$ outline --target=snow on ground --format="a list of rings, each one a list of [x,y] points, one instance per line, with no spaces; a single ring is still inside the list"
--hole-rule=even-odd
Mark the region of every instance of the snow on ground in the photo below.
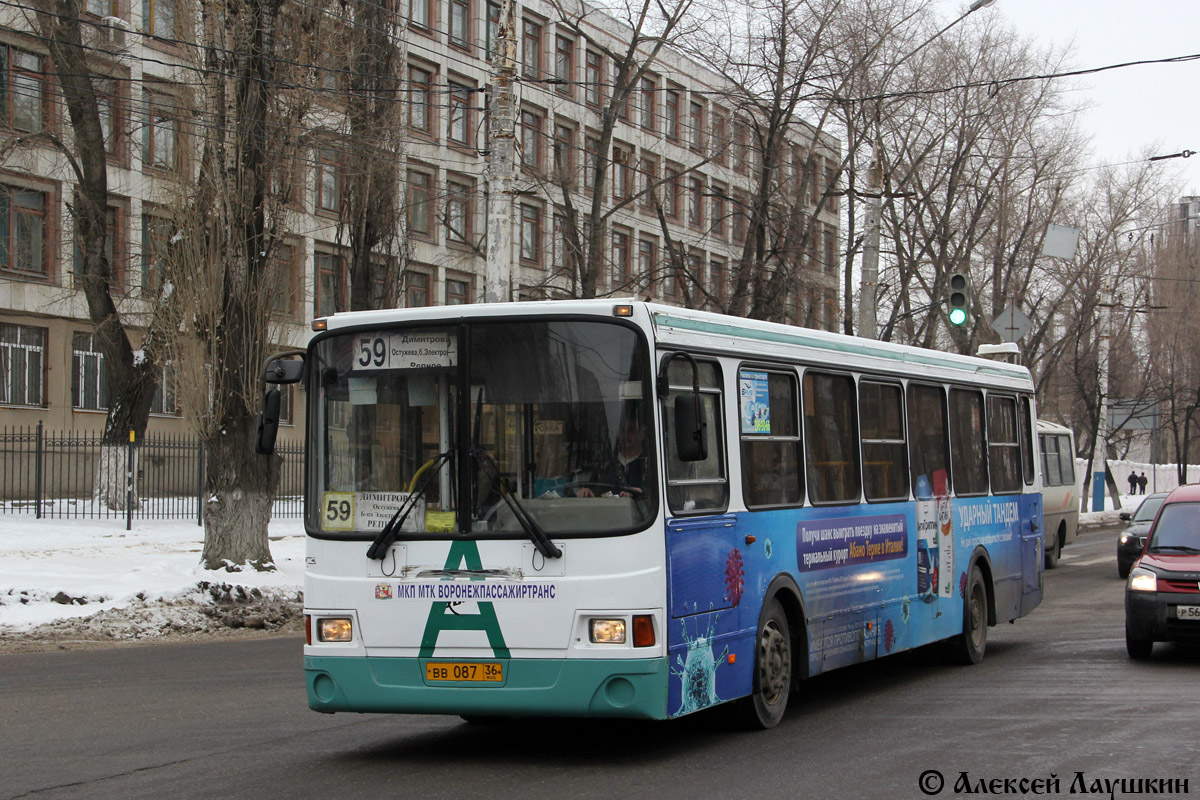
[[[93,641],[117,642],[159,640],[173,637],[222,634],[239,629],[300,631],[305,537],[300,519],[275,520],[269,527],[270,547],[277,569],[273,572],[206,570],[199,564],[204,530],[193,521],[136,519],[128,532],[120,519],[41,519],[19,514],[0,516],[0,648],[11,649],[30,642]],[[1117,523],[1116,510],[1081,514],[1081,526]]]
[[[257,630],[300,629],[305,537],[300,519],[276,520],[269,527],[270,549],[277,568],[274,572],[207,570],[199,564],[204,532],[193,520],[136,520],[127,532],[124,519],[36,519],[31,515],[0,515],[0,644],[56,639],[134,641],[247,629]]]

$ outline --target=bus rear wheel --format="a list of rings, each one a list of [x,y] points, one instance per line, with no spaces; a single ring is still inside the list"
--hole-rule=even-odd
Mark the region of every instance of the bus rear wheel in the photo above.
[[[785,713],[793,677],[792,666],[792,641],[787,616],[778,600],[772,599],[764,609],[758,629],[755,646],[754,686],[752,695],[744,701],[745,720],[751,728],[768,729],[777,725]]]
[[[952,656],[956,662],[968,665],[978,664],[983,660],[987,642],[988,612],[987,593],[981,573],[977,566],[972,566],[968,575],[964,599],[963,622],[963,633],[950,640]]]

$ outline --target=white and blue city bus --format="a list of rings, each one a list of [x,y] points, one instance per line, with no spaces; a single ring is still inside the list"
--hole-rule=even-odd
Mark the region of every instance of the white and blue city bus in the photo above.
[[[671,718],[736,699],[749,722],[768,728],[779,721],[797,681],[832,669],[943,640],[956,659],[973,664],[984,656],[988,627],[1026,615],[1042,600],[1042,506],[1035,448],[1033,384],[1027,369],[1006,363],[641,302],[591,299],[344,313],[317,321],[307,352],[283,354],[267,364],[267,383],[303,382],[307,397],[305,667],[310,708],[320,711]],[[260,446],[270,451],[278,393],[268,390]]]

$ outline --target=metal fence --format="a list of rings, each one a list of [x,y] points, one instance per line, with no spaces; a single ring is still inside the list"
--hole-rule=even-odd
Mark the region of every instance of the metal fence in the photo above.
[[[113,509],[95,499],[96,480],[101,454],[100,434],[48,431],[40,421],[36,426],[0,428],[0,514],[32,514],[38,517],[102,517],[148,519],[194,519],[201,525],[204,499],[205,450],[201,439],[184,435],[150,435],[130,446],[135,465],[134,488],[138,501],[132,509]],[[296,518],[303,513],[303,445],[280,441],[275,452],[283,458],[281,477],[272,511],[273,517]]]

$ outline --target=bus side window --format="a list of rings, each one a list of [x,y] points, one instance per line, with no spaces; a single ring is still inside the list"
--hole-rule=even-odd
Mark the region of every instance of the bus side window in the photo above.
[[[693,389],[692,365],[681,359],[675,359],[668,366],[669,393],[662,405],[664,440],[663,450],[667,471],[667,498],[672,512],[679,514],[722,512],[728,505],[728,481],[725,456],[722,397],[719,365],[713,362],[698,361],[701,399],[707,424],[707,458],[699,461],[680,461],[669,437],[673,435],[675,396]]]
[[[1060,471],[1062,484],[1067,485],[1074,485],[1076,481],[1075,474],[1075,454],[1073,444],[1070,436],[1064,435],[1057,437],[1059,440],[1059,457],[1061,466]]]
[[[913,495],[920,499],[934,495],[943,496],[949,494],[950,464],[948,426],[945,393],[943,387],[910,383],[907,388],[909,435],[911,440],[910,457]]]
[[[807,442],[807,475],[810,499],[815,504],[859,502],[860,494],[860,470],[854,380],[852,376],[806,372],[804,379],[804,435]]]
[[[1063,484],[1061,473],[1061,464],[1058,450],[1059,444],[1059,437],[1051,435],[1045,435],[1041,437],[1043,449],[1044,483],[1048,486],[1058,486]]]
[[[1035,481],[1035,455],[1033,449],[1033,435],[1034,425],[1032,407],[1029,396],[1022,396],[1020,400],[1019,421],[1020,440],[1022,456],[1022,465],[1024,476],[1024,482],[1028,485],[1032,485]]]
[[[903,397],[900,385],[862,381],[859,386],[864,495],[870,501],[906,499],[908,494],[907,445],[905,438]]]
[[[798,423],[798,396],[795,375],[743,367],[738,374],[742,482],[744,500],[748,508],[802,504],[804,487],[800,468],[801,444]]]
[[[989,464],[992,490],[995,495],[1020,491],[1022,480],[1020,475],[1021,465],[1016,414],[1016,398],[989,393],[987,399],[988,419],[987,430],[989,445]]]
[[[985,428],[983,395],[979,390],[950,389],[950,422],[952,465],[956,494],[960,496],[979,496],[988,494],[987,440]]]

